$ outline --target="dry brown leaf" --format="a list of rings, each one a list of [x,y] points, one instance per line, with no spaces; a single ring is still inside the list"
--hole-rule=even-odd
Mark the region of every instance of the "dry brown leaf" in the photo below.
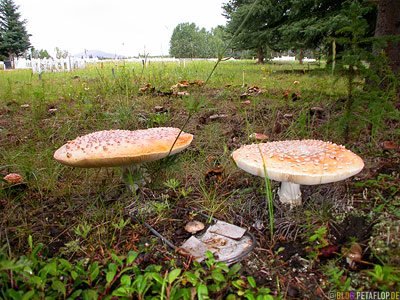
[[[381,143],[383,149],[388,150],[392,150],[397,149],[397,145],[390,141],[384,141],[383,143],[382,141],[382,145]]]
[[[285,90],[283,93],[283,97],[286,98],[287,98],[291,91],[289,90]]]
[[[258,141],[263,141],[268,140],[268,136],[264,134],[260,133],[254,133],[249,136],[250,139],[254,139]]]
[[[139,91],[145,92],[149,90],[150,91],[154,91],[155,89],[155,87],[151,86],[148,82],[146,85],[138,89],[141,90]]]
[[[210,180],[212,177],[216,176],[218,182],[221,183],[223,181],[222,174],[224,170],[225,169],[221,166],[217,166],[219,167],[208,170],[205,174],[205,180]]]
[[[268,90],[266,89],[259,89],[257,93],[258,94],[268,93]]]
[[[20,175],[16,173],[11,173],[7,175],[4,178],[2,178],[10,184],[18,183],[22,182],[22,178],[21,175]]]

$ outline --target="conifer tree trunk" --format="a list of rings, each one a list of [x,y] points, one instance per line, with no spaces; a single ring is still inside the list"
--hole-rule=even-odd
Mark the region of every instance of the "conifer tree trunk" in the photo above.
[[[379,0],[378,13],[376,26],[375,31],[375,37],[378,38],[386,36],[400,36],[400,0]],[[400,42],[388,42],[387,46],[383,49],[386,54],[392,71],[395,75],[399,76],[400,68]],[[382,49],[374,49],[375,54]]]
[[[259,46],[258,51],[258,64],[264,64],[264,48],[261,46]]]
[[[300,50],[299,59],[299,64],[302,65],[303,63],[303,59],[304,53],[303,49]]]

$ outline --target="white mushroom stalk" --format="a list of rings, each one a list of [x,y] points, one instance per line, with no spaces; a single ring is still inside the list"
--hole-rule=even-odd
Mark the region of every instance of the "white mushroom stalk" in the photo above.
[[[302,203],[302,199],[301,195],[300,184],[293,183],[289,182],[282,182],[280,188],[278,192],[279,198],[282,203],[291,205],[289,206],[291,207],[300,206]]]
[[[292,207],[301,205],[301,199],[300,184],[311,185],[328,183],[343,180],[356,174],[362,170],[364,166],[363,160],[358,156],[343,146],[328,142],[316,140],[293,140],[287,141],[274,142],[246,145],[233,152],[232,156],[238,167],[251,174],[282,182],[279,194],[281,202],[289,204]],[[264,171],[264,164],[265,164],[266,175]]]

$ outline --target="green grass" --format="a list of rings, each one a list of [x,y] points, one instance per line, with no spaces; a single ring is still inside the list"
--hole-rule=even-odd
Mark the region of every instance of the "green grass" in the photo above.
[[[337,287],[339,279],[323,272],[326,266],[333,264],[352,280],[350,284],[354,290],[361,287],[357,276],[364,278],[370,288],[377,288],[380,279],[383,287],[396,288],[396,269],[391,258],[400,256],[391,243],[398,243],[393,234],[398,226],[399,188],[398,150],[382,150],[382,141],[398,142],[400,129],[397,99],[379,98],[379,116],[372,110],[361,87],[355,89],[354,95],[360,102],[352,117],[350,139],[346,146],[363,157],[367,167],[362,173],[344,182],[318,187],[303,187],[304,207],[293,212],[286,212],[276,200],[277,182],[271,182],[273,201],[274,235],[270,238],[270,223],[264,181],[239,170],[230,159],[231,152],[250,141],[249,136],[253,131],[268,135],[270,141],[289,139],[321,139],[343,144],[344,101],[347,91],[345,76],[333,76],[321,66],[291,63],[268,63],[262,66],[250,61],[222,61],[205,87],[190,86],[186,89],[194,99],[204,99],[207,104],[192,116],[184,130],[194,135],[193,144],[171,163],[160,161],[145,166],[148,182],[138,190],[138,198],[147,222],[172,234],[165,221],[172,218],[170,209],[156,204],[155,199],[167,199],[168,203],[193,207],[217,218],[243,226],[256,234],[259,244],[256,251],[241,263],[245,266],[233,285],[223,285],[219,275],[211,275],[212,271],[199,271],[185,259],[170,251],[142,225],[130,222],[123,226],[127,213],[137,213],[137,202],[122,180],[122,170],[117,168],[99,169],[79,169],[61,165],[53,159],[54,151],[69,140],[94,131],[110,129],[139,129],[160,126],[182,127],[188,116],[188,101],[176,96],[159,96],[158,91],[168,91],[171,86],[182,80],[192,81],[205,80],[214,66],[212,61],[186,61],[186,68],[175,63],[152,63],[146,68],[134,63],[102,63],[69,73],[48,73],[32,75],[30,71],[0,71],[0,177],[12,172],[23,176],[23,185],[11,186],[2,181],[0,193],[0,237],[5,255],[3,261],[31,252],[27,238],[32,237],[35,244],[42,243],[47,253],[38,256],[43,260],[37,270],[43,267],[48,257],[67,260],[73,264],[72,269],[86,259],[92,263],[97,262],[104,268],[110,268],[111,252],[124,260],[129,250],[145,253],[149,262],[137,262],[142,271],[150,264],[160,265],[162,269],[147,271],[164,275],[175,267],[184,270],[178,277],[179,283],[158,281],[157,290],[165,296],[166,286],[187,288],[189,281],[199,295],[211,277],[217,287],[209,295],[226,296],[230,293],[244,297],[245,293],[262,294],[261,287],[270,289],[271,294],[285,298],[297,276],[313,277],[309,273],[318,274],[322,281],[317,284],[310,279],[295,288],[308,297],[319,287],[325,292]],[[367,250],[364,259],[383,266],[388,275],[384,279],[374,275],[380,269],[369,268],[369,273],[359,271],[370,267],[359,264],[357,270],[349,270],[340,254],[321,263],[317,252],[303,256],[307,261],[307,271],[299,276],[276,252],[284,239],[295,240],[313,252],[320,248],[310,244],[308,237],[321,228],[329,228],[324,238],[335,244],[334,230],[348,215],[361,215],[380,222],[383,214],[382,205],[391,209],[385,212],[385,225],[389,228],[388,235],[375,233],[365,244],[380,245],[380,250]],[[100,294],[107,289],[106,272],[102,270],[97,290]],[[268,91],[259,95],[242,96],[252,85]],[[219,166],[223,169],[222,177],[206,176],[208,171]],[[302,98],[295,100],[282,96],[285,90],[299,93]],[[382,179],[376,171],[384,167],[389,170],[388,178]],[[181,183],[176,189],[164,185],[173,178]],[[321,106],[324,110],[322,115],[310,113],[313,106]],[[140,92],[147,83],[155,87],[155,92]],[[200,274],[195,281],[188,273],[192,267]],[[117,286],[108,289],[108,294],[127,283],[118,281]],[[155,111],[155,106],[163,106],[165,111],[161,113]],[[227,115],[216,119],[209,118],[213,114]],[[60,286],[49,281],[55,291]],[[257,277],[255,286],[249,276]],[[130,273],[132,279],[140,273]],[[387,235],[392,241],[387,245]]]

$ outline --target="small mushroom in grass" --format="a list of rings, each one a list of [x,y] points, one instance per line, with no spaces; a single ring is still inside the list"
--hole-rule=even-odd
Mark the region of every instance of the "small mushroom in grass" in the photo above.
[[[10,184],[14,184],[23,182],[22,181],[22,177],[19,174],[15,173],[11,173],[7,175],[4,178],[2,178]]]
[[[185,230],[190,233],[193,234],[202,230],[205,228],[205,225],[201,222],[194,220],[189,222],[188,222],[185,227]]]
[[[363,251],[359,243],[355,242],[351,245],[350,249],[347,249],[343,248],[342,251],[345,257],[346,257],[346,261],[353,270],[356,262],[360,262],[362,258],[363,254]]]
[[[179,128],[163,127],[132,131],[126,130],[112,130],[100,131],[85,135],[68,142],[57,150],[54,154],[54,158],[59,162],[63,164],[75,167],[87,168],[108,167],[118,167],[123,166],[128,167],[137,166],[143,163],[158,160],[182,151],[189,146],[193,138],[193,135],[182,132]]]
[[[232,157],[238,167],[251,174],[264,177],[281,182],[281,187],[278,193],[282,203],[288,204],[292,207],[302,205],[301,197],[300,184],[309,185],[323,184],[343,180],[360,172],[364,166],[363,160],[359,156],[342,146],[329,142],[325,142],[317,140],[291,140],[285,141],[254,144],[243,146],[232,153]],[[264,170],[265,165],[266,174]]]

